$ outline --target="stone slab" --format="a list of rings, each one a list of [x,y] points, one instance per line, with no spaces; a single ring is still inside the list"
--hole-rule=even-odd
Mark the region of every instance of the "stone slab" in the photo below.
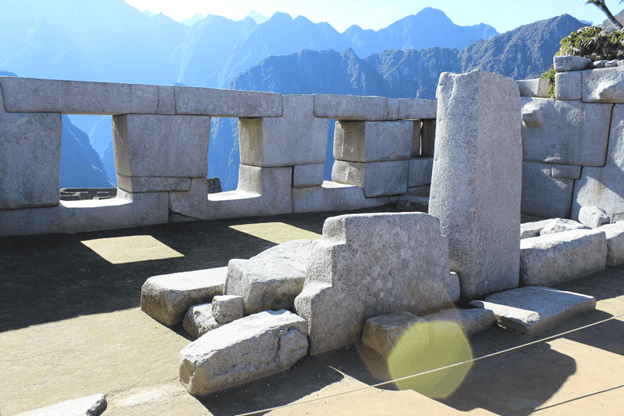
[[[606,160],[604,167],[583,167],[581,178],[575,184],[572,207],[571,218],[578,219],[581,206],[596,206],[606,211],[607,215],[611,218],[616,214],[624,211],[624,105],[615,104],[613,111],[609,143]]]
[[[385,121],[387,114],[387,98],[383,97],[320,94],[314,94],[314,116],[321,118],[341,120],[376,121]]]
[[[345,185],[329,181],[324,181],[322,185],[313,187],[297,188],[292,189],[293,212],[296,213],[337,211],[361,209],[385,205],[390,202],[388,197],[370,198],[366,198],[363,191],[360,187],[351,185]]]
[[[228,270],[224,291],[225,295],[236,295],[243,297],[245,316],[266,310],[293,309],[295,298],[302,292],[313,243],[309,240],[295,240],[277,246],[267,250],[247,260],[239,259],[233,259],[229,261]]]
[[[523,214],[544,217],[569,217],[570,215],[574,190],[574,179],[552,178],[552,165],[532,162],[522,162],[522,183],[521,210]]]
[[[60,403],[23,413],[17,416],[99,416],[107,409],[107,402],[105,396],[102,394],[97,394],[85,397]]]
[[[126,114],[156,114],[158,110],[159,86],[77,81],[69,81],[15,77],[0,77],[0,83],[6,111],[21,113],[51,113],[113,115]]]
[[[130,177],[119,174],[117,174],[117,186],[127,192],[136,193],[158,192],[179,191],[189,191],[191,184],[191,178],[179,178],[151,177]]]
[[[519,80],[517,81],[521,97],[533,97],[548,98],[548,86],[549,82],[545,79],[537,78],[535,79]]]
[[[22,113],[5,113],[0,89],[0,210],[55,206],[59,204],[59,194],[61,151],[62,119],[60,114]]]
[[[239,118],[238,124],[239,134],[240,160],[242,164],[261,167],[276,167],[324,163],[326,155],[327,141],[327,120],[313,117],[314,97],[310,95],[284,95],[283,100],[283,113],[281,117],[250,118]]]
[[[555,99],[560,100],[581,100],[582,96],[582,72],[578,71],[568,72],[557,73],[555,76]]]
[[[343,161],[366,162],[392,161],[409,159],[411,151],[414,121],[406,121],[366,122],[350,121],[337,121],[334,132],[333,153],[335,159]]]
[[[610,220],[605,211],[597,207],[585,206],[580,208],[579,215],[579,222],[588,227],[594,229],[606,224],[609,224]]]
[[[624,103],[624,67],[614,67],[612,68],[596,69],[583,71],[583,85],[582,98],[584,102],[619,103]]]
[[[602,270],[606,267],[607,253],[607,243],[605,233],[599,230],[576,230],[547,235],[521,240],[520,261],[520,282],[525,286],[547,286],[575,279],[582,276]]]
[[[311,354],[318,354],[348,345],[359,341],[365,321],[370,317],[401,312],[420,313],[447,305],[457,300],[459,281],[449,273],[447,239],[441,236],[438,218],[422,213],[385,213],[345,215],[329,218],[324,222],[322,240],[317,240],[314,245],[303,291],[295,300],[295,307],[298,314],[307,320]]]
[[[208,332],[223,325],[217,321],[212,312],[212,303],[205,303],[203,304],[195,305],[191,306],[185,314],[182,323],[183,328],[192,338],[196,339],[202,336]]]
[[[448,239],[451,270],[460,275],[462,299],[472,299],[503,290],[518,287],[520,236],[520,215],[522,176],[522,146],[520,113],[521,103],[517,84],[513,79],[482,71],[474,71],[463,75],[442,73],[437,91],[438,111],[435,151],[429,208],[429,213],[440,219],[441,231]]]
[[[521,223],[521,239],[530,238],[539,236],[542,229],[543,229],[551,223],[551,219],[546,219],[548,220],[543,220],[525,223]]]
[[[409,166],[409,161],[369,162],[365,163],[336,160],[333,165],[332,170],[332,181],[349,185],[355,185],[363,189],[364,195],[368,198],[383,196],[404,194],[407,189],[407,185]]]
[[[446,309],[434,314],[423,316],[422,318],[426,321],[428,325],[435,325],[436,322],[449,322],[458,325],[466,335],[470,336],[488,329],[494,325],[495,321],[495,315],[491,311],[484,309],[465,309],[454,308],[450,309]]]
[[[176,113],[180,115],[200,115],[218,117],[282,117],[282,95],[275,93],[219,89],[174,86],[175,96]]]
[[[422,186],[418,187],[410,188],[407,189],[406,196],[424,196],[429,197],[430,193],[430,187],[431,186],[427,185],[426,186]]]
[[[424,157],[422,158],[413,158],[409,160],[408,188],[418,187],[431,184],[431,178],[433,166],[433,157]]]
[[[115,163],[117,173],[125,176],[160,177],[183,177],[188,178],[201,177],[205,178],[208,172],[207,161],[210,134],[211,118],[200,116],[134,115],[136,114],[114,116],[112,123],[115,152]]]
[[[318,186],[322,185],[323,181],[324,173],[324,163],[318,163],[320,164],[300,165],[295,165],[293,168],[293,188],[303,187]]]
[[[398,199],[397,204],[397,209],[401,211],[415,211],[427,213],[429,206],[429,197],[423,196],[418,196],[404,195]]]
[[[379,353],[383,357],[387,359],[404,334],[412,328],[414,328],[418,338],[422,338],[423,345],[428,343],[428,334],[426,321],[422,318],[408,312],[403,312],[395,314],[390,314],[373,317],[366,320],[362,334],[362,343]]]
[[[157,113],[160,115],[176,115],[175,102],[175,94],[173,86],[158,86],[158,100]]]
[[[624,263],[624,222],[617,222],[617,223],[605,225],[600,227],[600,231],[605,231],[607,242],[607,266],[616,266]]]
[[[556,72],[573,71],[578,71],[583,70],[589,66],[592,61],[587,58],[576,56],[553,56],[553,65]]]
[[[211,331],[210,336],[204,336],[193,342],[180,351],[180,381],[190,394],[197,396],[203,396],[288,370],[294,363],[307,354],[308,345],[305,320],[294,314],[284,310],[263,312],[245,317]]]
[[[386,116],[385,120],[390,121],[394,121],[399,120],[399,111],[400,103],[399,99],[393,98],[387,98]]]
[[[435,100],[404,98],[401,99],[398,99],[399,103],[398,119],[405,120],[411,119],[412,120],[435,119],[437,114],[437,101]]]
[[[209,302],[215,295],[222,295],[227,274],[227,267],[177,273],[150,277],[144,284],[141,291],[141,310],[164,325],[171,326],[181,322],[188,309],[192,306]]]
[[[498,293],[488,297],[483,301],[473,301],[473,304],[493,312],[498,323],[502,326],[528,336],[534,336],[549,329],[573,316],[586,311],[594,310],[596,305],[596,299],[590,296],[558,290],[546,287],[532,286]]]
[[[61,201],[59,206],[44,208],[33,208],[14,210],[0,210],[0,236],[32,235],[45,234],[72,233],[129,228],[168,223],[168,216],[169,212],[167,194],[163,192],[155,193],[131,194],[119,189],[116,198],[101,200],[71,201]]]
[[[571,179],[576,180],[580,179],[581,175],[582,167],[580,166],[566,165],[551,165],[551,177],[558,179]]]
[[[612,104],[587,104],[580,101],[565,101],[536,98],[523,98],[522,119],[523,161],[585,166],[604,166],[608,142]]]
[[[590,228],[576,221],[568,219],[556,218],[549,221],[547,225],[540,231],[540,236],[553,234],[570,231],[586,229],[590,229]]]
[[[231,322],[244,316],[244,299],[242,296],[224,295],[218,295],[213,298],[212,303],[212,313],[217,322],[224,324]]]

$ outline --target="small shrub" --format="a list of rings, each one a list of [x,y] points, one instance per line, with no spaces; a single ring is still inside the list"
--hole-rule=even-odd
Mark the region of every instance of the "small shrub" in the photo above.
[[[541,77],[543,79],[547,79],[549,82],[548,93],[548,97],[551,98],[555,98],[555,75],[556,73],[554,69],[554,65],[553,67],[552,64],[550,70],[544,73]]]
[[[603,60],[607,60],[624,59],[624,33],[621,31],[615,31],[607,34],[601,27],[589,26],[578,29],[560,41],[561,47],[555,56],[580,56],[591,59],[592,61]]]

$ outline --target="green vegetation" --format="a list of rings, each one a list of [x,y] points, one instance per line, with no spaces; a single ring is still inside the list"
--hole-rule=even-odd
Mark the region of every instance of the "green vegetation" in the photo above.
[[[554,69],[554,65],[553,67],[552,64],[550,70],[544,73],[541,77],[543,79],[547,79],[549,82],[548,93],[548,97],[551,98],[555,98],[555,75],[556,73]]]
[[[615,31],[611,33],[606,33],[601,27],[589,26],[577,30],[561,40],[561,47],[555,56],[580,56],[588,58],[593,61],[602,60],[624,59],[624,33],[621,31]]]

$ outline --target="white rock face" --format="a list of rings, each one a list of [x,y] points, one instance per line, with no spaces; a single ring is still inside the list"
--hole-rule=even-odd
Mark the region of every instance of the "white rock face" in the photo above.
[[[307,354],[308,342],[306,336],[306,320],[286,310],[262,312],[242,318],[214,330],[183,348],[180,353],[180,381],[190,394],[197,396],[203,396],[287,370],[296,362]]]
[[[323,237],[314,245],[303,291],[295,300],[296,312],[308,321],[311,354],[318,354],[354,343],[359,340],[366,319],[380,315],[404,312],[417,313],[449,304],[457,300],[459,281],[448,272],[448,249],[446,239],[440,235],[438,218],[422,213],[400,213],[396,214],[370,214],[350,215],[328,218],[323,226]]]
[[[558,100],[580,100],[582,96],[582,72],[578,71],[573,72],[569,72],[557,73],[555,77],[555,98]]]
[[[365,323],[362,335],[362,342],[374,350],[387,359],[401,338],[409,329],[418,325],[418,337],[422,339],[423,345],[429,341],[426,321],[422,318],[407,312],[402,313],[377,316],[368,319]]]
[[[520,112],[521,106],[517,83],[512,79],[482,71],[475,71],[468,74],[458,75],[447,73],[441,75],[438,87],[438,113],[434,162],[429,207],[429,213],[440,219],[441,233],[448,237],[451,269],[460,277],[462,298],[471,299],[518,286],[522,165],[522,148]]]
[[[583,206],[585,207],[581,207],[579,214],[579,222],[585,225],[590,228],[594,229],[611,222],[605,211],[597,207]]]
[[[342,120],[352,120],[381,121],[386,120],[387,114],[387,98],[383,97],[366,96],[333,95],[331,94],[314,94],[314,117]]]
[[[208,332],[221,326],[222,325],[215,318],[212,312],[212,302],[203,304],[191,306],[184,317],[183,324],[183,328],[188,334],[194,338],[198,338]]]
[[[520,271],[520,282],[526,286],[547,286],[577,278],[606,268],[607,252],[607,244],[605,232],[598,230],[575,230],[521,240]]]
[[[102,393],[82,398],[68,401],[49,406],[20,414],[19,416],[99,416],[107,409],[107,402],[105,397]]]
[[[600,231],[604,231],[606,235],[608,251],[607,258],[607,266],[616,266],[624,263],[624,222],[617,222],[617,223],[605,225],[600,227]]]
[[[225,324],[240,318],[244,317],[244,300],[242,296],[224,295],[215,296],[212,301],[212,313],[215,319],[221,324]]]
[[[558,218],[556,218],[549,221],[547,225],[541,230],[540,229],[539,235],[541,236],[553,234],[570,231],[577,230],[585,230],[591,228],[578,222],[573,220]]]
[[[298,165],[293,166],[293,181],[292,186],[293,188],[304,187],[320,186],[323,182],[324,172],[324,163],[318,163],[320,164]]]
[[[545,331],[579,313],[595,309],[596,299],[590,296],[543,287],[533,286],[498,293],[488,297],[483,301],[473,301],[472,303],[477,306],[493,312],[499,324],[504,327],[526,335],[533,336]]]
[[[577,71],[582,70],[586,68],[591,64],[591,60],[587,58],[575,56],[554,56],[553,59],[553,65],[556,72],[573,71]]]
[[[241,296],[244,301],[244,310],[246,315],[252,314],[267,310],[286,309],[293,309],[295,297],[302,291],[306,275],[306,270],[309,264],[313,243],[309,240],[297,240],[278,245],[247,260],[237,259],[230,260],[225,285],[225,295]]]
[[[616,67],[614,68],[583,71],[583,102],[624,103],[624,67]]]
[[[227,274],[227,267],[217,268],[149,277],[141,289],[141,310],[156,320],[168,326],[174,325],[182,321],[187,310],[192,306],[209,302],[214,296],[223,294],[223,289]]]

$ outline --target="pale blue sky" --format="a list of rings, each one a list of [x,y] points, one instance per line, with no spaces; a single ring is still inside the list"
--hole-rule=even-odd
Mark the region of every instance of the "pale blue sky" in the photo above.
[[[293,17],[303,15],[314,22],[326,21],[341,32],[354,23],[365,29],[380,29],[405,16],[416,13],[425,7],[432,7],[442,10],[458,25],[474,25],[482,22],[493,26],[501,33],[529,23],[567,13],[581,20],[588,20],[598,24],[606,18],[594,5],[586,5],[584,0],[481,0],[477,1],[453,0],[422,1],[418,0],[252,0],[174,0],[126,0],[126,2],[140,10],[149,10],[153,13],[161,12],[178,21],[186,19],[197,13],[222,15],[231,19],[238,19],[248,14],[250,10],[257,10],[268,17],[277,11],[288,13]],[[614,15],[624,9],[624,4],[620,5],[618,0],[606,0]]]

